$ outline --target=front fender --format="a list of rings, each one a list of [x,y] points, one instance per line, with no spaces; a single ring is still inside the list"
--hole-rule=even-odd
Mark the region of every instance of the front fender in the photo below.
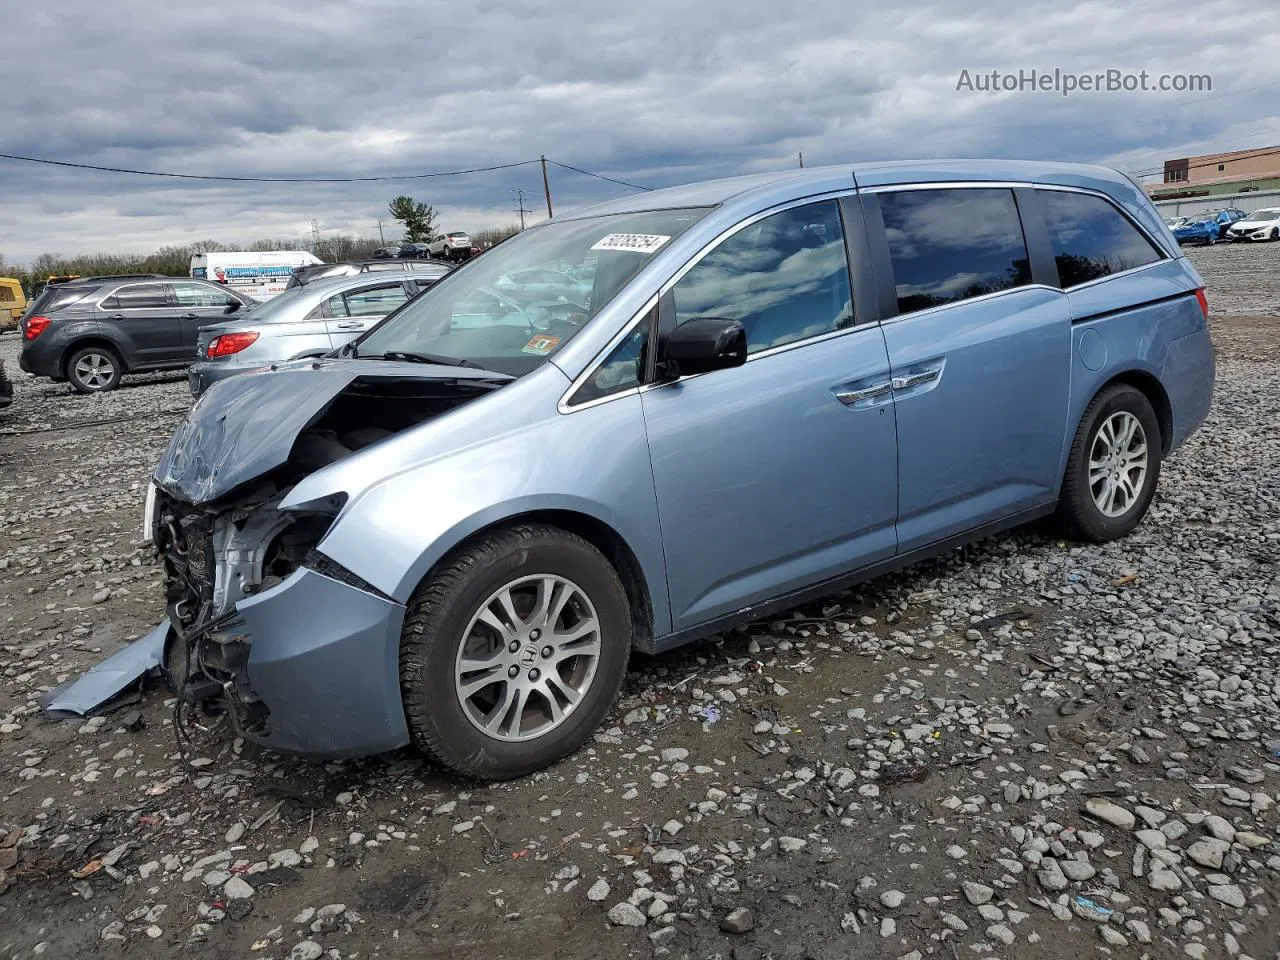
[[[568,414],[556,413],[553,400],[563,389],[563,381],[554,394],[539,399],[544,416],[531,418],[519,428],[384,475],[360,491],[350,490],[351,498],[319,546],[322,552],[400,603],[405,603],[433,566],[468,537],[486,527],[538,511],[571,511],[606,524],[628,545],[638,562],[651,599],[654,629],[658,635],[670,631],[670,617],[655,491],[640,400],[635,394]],[[494,397],[491,415],[500,416],[503,401],[516,397],[514,384],[509,395]],[[309,489],[294,492],[299,502],[314,495]],[[336,471],[331,482],[336,488],[342,483]]]

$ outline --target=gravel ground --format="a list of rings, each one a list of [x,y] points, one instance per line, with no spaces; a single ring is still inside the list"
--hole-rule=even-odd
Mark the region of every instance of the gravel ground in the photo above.
[[[36,696],[141,633],[162,617],[159,568],[137,538],[143,483],[189,398],[179,375],[140,379],[111,395],[88,398],[18,375],[16,401],[0,424],[0,956],[400,957],[694,958],[999,957],[1280,957],[1280,516],[1280,245],[1195,251],[1209,285],[1220,357],[1218,393],[1208,424],[1167,464],[1149,520],[1128,540],[1100,547],[1069,544],[1038,528],[1020,530],[764,623],[660,658],[636,658],[619,708],[589,747],[551,770],[515,783],[480,787],[444,777],[410,753],[318,766],[229,742],[220,728],[193,728],[180,748],[171,723],[173,701],[157,689],[105,718],[54,724],[38,714]],[[16,374],[17,338],[2,335],[0,356]]]

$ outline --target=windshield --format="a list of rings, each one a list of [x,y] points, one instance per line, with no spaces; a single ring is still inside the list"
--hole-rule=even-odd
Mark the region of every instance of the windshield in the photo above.
[[[1272,208],[1268,209],[1263,209],[1255,211],[1244,218],[1244,221],[1267,221],[1280,219],[1280,208]]]
[[[402,354],[432,355],[519,377],[538,367],[562,347],[598,313],[651,258],[703,216],[707,209],[684,209],[622,214],[543,224],[515,236],[463,266],[393,314],[352,347],[362,357]]]
[[[1204,214],[1193,217],[1188,223],[1197,223],[1216,222],[1217,214]]]

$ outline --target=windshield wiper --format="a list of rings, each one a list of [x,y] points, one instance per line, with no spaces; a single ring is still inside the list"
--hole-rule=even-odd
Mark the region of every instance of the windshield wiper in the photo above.
[[[481,365],[471,360],[427,353],[400,351],[388,351],[375,358],[389,360],[398,360],[411,362],[480,369],[484,369]],[[366,357],[371,360],[376,357]]]

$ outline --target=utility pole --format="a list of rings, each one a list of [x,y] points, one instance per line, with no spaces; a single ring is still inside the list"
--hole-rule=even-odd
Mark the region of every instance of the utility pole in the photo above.
[[[803,154],[802,150],[799,154],[799,167],[802,168],[804,167]]]
[[[516,196],[520,218],[520,227],[522,231],[525,229],[525,214],[533,211],[526,209],[523,205],[523,199],[525,195],[525,191],[520,187],[516,187],[511,190]]]
[[[553,216],[551,193],[549,185],[547,162],[544,154],[541,158],[542,175],[544,184],[544,188],[547,210],[549,218]]]
[[[318,248],[320,228],[319,227],[318,220],[314,219],[311,221],[313,244],[313,250]]]
[[[385,239],[383,233],[383,223],[380,219],[377,222],[379,233],[380,241],[380,245],[385,245]]]

